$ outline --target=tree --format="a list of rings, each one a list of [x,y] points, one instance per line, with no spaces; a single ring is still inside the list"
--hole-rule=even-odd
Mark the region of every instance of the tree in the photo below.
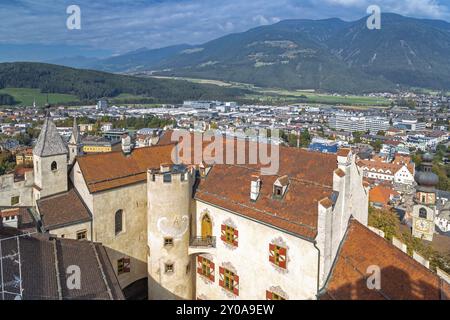
[[[399,233],[399,226],[400,222],[398,216],[393,211],[376,209],[370,206],[369,209],[369,225],[381,230],[385,233],[385,237],[390,240]]]
[[[359,131],[356,131],[352,133],[353,139],[353,143],[361,143],[361,137],[363,134],[363,133]]]
[[[381,150],[382,144],[381,140],[377,139],[377,140],[371,143],[371,145],[377,153],[378,152]]]
[[[369,209],[369,218],[368,225],[381,230],[385,233],[385,238],[391,241],[394,236],[407,245],[408,250],[407,253],[412,256],[414,250],[426,259],[430,261],[430,268],[435,271],[437,267],[447,272],[450,272],[450,255],[446,256],[436,251],[432,247],[421,240],[415,237],[408,231],[400,232],[400,221],[395,212],[393,211],[376,209],[370,206]]]
[[[305,130],[301,133],[300,138],[300,147],[308,147],[311,141],[311,137],[308,130]]]

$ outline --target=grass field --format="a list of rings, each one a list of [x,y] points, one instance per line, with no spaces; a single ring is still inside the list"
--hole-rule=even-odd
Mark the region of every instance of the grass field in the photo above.
[[[335,95],[322,93],[318,93],[313,90],[295,90],[273,89],[257,87],[250,84],[203,79],[199,79],[180,77],[151,76],[155,78],[160,78],[184,80],[196,83],[211,84],[227,87],[232,87],[251,90],[256,93],[248,95],[244,98],[255,100],[258,100],[264,103],[289,103],[304,102],[314,104],[323,104],[347,106],[354,106],[362,108],[371,107],[388,107],[391,102],[389,99],[372,97],[352,95]],[[306,101],[303,97],[307,97]]]
[[[0,93],[4,93],[13,96],[18,103],[18,105],[28,106],[32,106],[35,99],[37,106],[44,106],[47,102],[47,93],[41,93],[39,89],[17,88],[5,88],[0,90]],[[78,97],[73,95],[65,94],[48,94],[48,100],[50,104],[66,103],[79,101]]]

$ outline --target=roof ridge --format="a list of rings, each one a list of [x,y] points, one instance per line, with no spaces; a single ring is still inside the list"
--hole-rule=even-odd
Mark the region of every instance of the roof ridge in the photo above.
[[[317,182],[305,179],[294,177],[288,174],[276,174],[272,175],[268,175],[279,178],[286,176],[291,180],[292,180],[303,183],[308,183],[313,185],[332,189],[332,186],[321,184]],[[225,165],[243,168],[253,171],[257,172],[261,172],[261,168],[253,168],[248,166],[244,164],[225,164]]]
[[[96,259],[97,264],[101,273],[102,279],[106,287],[106,289],[107,293],[111,300],[114,300],[114,298],[112,294],[111,289],[106,278],[106,276],[97,251],[95,246],[93,242],[90,242],[90,246],[94,252]]]

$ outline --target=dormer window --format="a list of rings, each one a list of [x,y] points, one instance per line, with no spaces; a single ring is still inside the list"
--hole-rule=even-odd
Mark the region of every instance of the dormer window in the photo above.
[[[289,177],[285,175],[285,176],[280,177],[274,182],[273,191],[273,197],[276,199],[282,199],[284,196],[289,184]]]
[[[278,198],[281,198],[283,194],[283,188],[278,186],[274,186],[274,196]]]

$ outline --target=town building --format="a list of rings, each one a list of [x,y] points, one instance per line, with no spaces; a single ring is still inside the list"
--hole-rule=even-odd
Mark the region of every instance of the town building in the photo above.
[[[392,162],[386,162],[382,157],[374,157],[373,159],[365,160],[359,160],[358,165],[363,171],[364,177],[372,180],[387,181],[392,183],[412,186],[414,183],[415,166],[409,157],[407,157],[396,155]]]
[[[28,177],[33,183],[17,186],[20,192],[27,195],[20,203],[43,234],[57,246],[83,242],[83,248],[74,246],[81,254],[69,254],[66,259],[84,259],[79,255],[94,250],[101,257],[87,266],[97,271],[93,281],[97,281],[102,270],[109,277],[116,277],[118,285],[123,291],[145,285],[150,299],[316,299],[329,290],[329,279],[335,276],[344,247],[363,242],[360,234],[371,231],[367,228],[369,196],[369,189],[357,164],[356,155],[349,149],[341,149],[335,155],[279,146],[279,171],[270,175],[264,175],[264,165],[259,161],[254,164],[210,164],[172,157],[181,147],[185,156],[193,153],[192,147],[185,148],[177,141],[172,141],[174,131],[166,131],[155,146],[132,148],[130,135],[121,135],[121,150],[104,153],[84,154],[79,150],[78,129],[75,123],[69,145],[65,144],[52,120],[47,116],[33,152],[34,166]],[[120,298],[120,293],[112,293],[118,286],[106,280],[98,294],[100,298]],[[225,152],[237,151],[236,138],[224,141]],[[343,278],[356,279],[354,272],[346,268]],[[381,257],[369,251],[363,256],[369,261],[372,253],[376,264]],[[243,139],[246,153],[254,142]],[[8,207],[4,218],[18,215]],[[102,267],[107,258],[112,266],[109,270]],[[17,224],[8,218],[9,229]],[[416,273],[415,269],[404,268],[404,272]],[[427,280],[420,273],[415,280]],[[103,249],[91,248],[101,242]],[[439,277],[435,275],[432,281],[439,282]],[[66,257],[62,251],[55,255]],[[23,225],[18,218],[18,229]],[[410,283],[403,277],[400,282]],[[361,280],[366,275],[358,273]]]

